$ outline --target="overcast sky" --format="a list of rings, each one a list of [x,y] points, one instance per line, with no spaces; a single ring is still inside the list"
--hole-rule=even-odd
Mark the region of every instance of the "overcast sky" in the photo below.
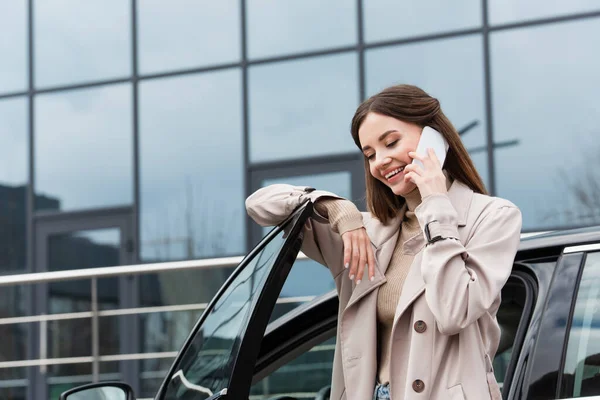
[[[551,226],[569,222],[556,216],[569,196],[558,174],[580,150],[597,146],[599,112],[600,64],[596,40],[600,31],[600,18],[493,33],[490,39],[494,136],[497,142],[519,139],[520,145],[496,151],[498,194],[514,201],[524,211],[525,227]],[[166,237],[179,238],[187,236],[186,220],[193,221],[197,255],[241,251],[244,247],[243,172],[241,70],[235,69],[196,75],[140,82],[140,173],[143,241],[149,242]],[[35,101],[36,191],[61,199],[63,210],[131,204],[133,196],[131,85],[119,85],[37,96]],[[250,156],[253,162],[300,156],[355,152],[349,133],[350,120],[359,101],[357,54],[347,53],[318,58],[252,66],[248,71],[249,97]],[[38,88],[131,76],[130,3],[117,0],[91,3],[68,0],[35,1],[35,81]],[[366,51],[366,87],[368,95],[394,83],[415,83],[439,99],[445,112],[459,129],[475,120],[480,123],[463,138],[468,149],[486,145],[485,92],[481,35],[471,35],[439,41],[374,49]],[[239,61],[241,51],[238,0],[213,3],[147,0],[138,3],[139,71],[143,74]],[[248,54],[251,59],[355,44],[356,2],[336,1],[322,5],[318,14],[313,9],[318,0],[281,2],[248,0]],[[365,1],[365,39],[369,42],[475,27],[481,24],[480,1],[464,0],[449,6],[437,1],[400,4],[391,0]],[[25,90],[27,80],[25,0],[0,2],[0,23],[4,33],[0,38],[0,93]],[[0,183],[15,185],[24,183],[27,175],[27,103],[22,97],[0,101]],[[545,3],[490,0],[490,21],[497,23],[599,9],[597,1],[562,2],[551,7]],[[186,257],[184,240],[166,247],[148,245],[143,252],[146,257]],[[473,157],[487,183],[487,159],[484,152]]]

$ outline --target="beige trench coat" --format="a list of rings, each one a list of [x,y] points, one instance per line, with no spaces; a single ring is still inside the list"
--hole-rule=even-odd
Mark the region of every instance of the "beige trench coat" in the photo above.
[[[507,200],[477,194],[461,183],[454,181],[447,194],[438,194],[427,197],[414,211],[422,228],[433,219],[438,221],[437,229],[443,236],[459,238],[443,240],[427,245],[423,234],[404,243],[404,250],[416,254],[404,284],[395,314],[391,345],[390,386],[392,400],[433,399],[447,400],[462,399],[475,400],[500,399],[500,392],[493,374],[492,362],[500,340],[500,330],[496,317],[502,288],[509,277],[520,238],[521,214],[518,208]],[[385,273],[397,241],[404,210],[390,223],[384,225],[369,213],[363,213],[363,222],[372,243],[376,260],[374,281],[363,278],[359,286],[350,280],[343,266],[343,243],[340,235],[332,231],[326,219],[316,213],[305,225],[305,237],[302,250],[306,255],[329,268],[335,280],[339,298],[338,329],[333,371],[331,399],[371,400],[376,381],[377,365],[377,332],[376,309],[378,288],[386,282]],[[279,223],[307,198],[314,201],[323,196],[336,196],[331,193],[310,188],[278,184],[260,189],[246,200],[247,213],[260,225],[267,226]]]

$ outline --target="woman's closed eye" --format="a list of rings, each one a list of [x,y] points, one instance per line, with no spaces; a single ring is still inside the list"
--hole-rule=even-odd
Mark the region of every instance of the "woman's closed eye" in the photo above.
[[[400,140],[396,139],[398,140],[394,140],[386,144],[386,147],[390,148],[395,146],[398,142]]]

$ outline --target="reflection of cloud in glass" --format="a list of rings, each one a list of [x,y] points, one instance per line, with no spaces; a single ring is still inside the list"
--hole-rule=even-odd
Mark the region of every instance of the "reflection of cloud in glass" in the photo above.
[[[0,185],[22,185],[27,182],[28,160],[27,100],[25,97],[2,100],[0,102]]]
[[[172,69],[182,69],[237,61],[241,58],[240,41],[240,21],[239,0],[221,0],[210,3],[184,0],[144,0],[138,2],[138,44],[140,73],[144,74]]]
[[[27,2],[23,0],[0,1],[0,26],[2,30],[2,38],[0,41],[0,53],[2,56],[0,64],[0,93],[26,90],[27,84]]]
[[[596,11],[600,10],[600,3],[596,0],[577,0],[561,1],[529,0],[525,1],[519,0],[488,0],[488,17],[491,24],[499,24],[541,18],[545,18],[568,14],[590,11]]]
[[[596,47],[596,39],[600,31],[600,18],[561,24],[494,33],[491,39],[493,103],[494,111],[494,134],[497,141],[518,138],[521,143],[517,146],[496,151],[498,194],[514,201],[523,210],[524,229],[541,229],[575,222],[563,212],[569,209],[577,211],[577,206],[568,202],[570,194],[561,171],[573,174],[573,166],[577,164],[576,173],[581,174],[586,165],[582,156],[585,151],[600,151],[598,141],[600,112],[597,95],[600,90],[600,54],[589,50]]]
[[[140,169],[142,258],[147,259],[175,259],[205,257],[241,253],[245,247],[244,216],[242,127],[241,104],[241,73],[239,69],[141,82],[140,88]]]
[[[246,8],[247,13],[248,53],[250,58],[258,58],[342,46],[353,45],[357,42],[356,23],[356,2],[345,0],[288,0],[284,1],[262,0],[248,0]]]
[[[130,2],[119,0],[100,0],[90,1],[68,0],[34,0],[35,68],[35,86],[50,86],[75,83],[90,80],[105,79],[131,75],[131,25]]]
[[[355,152],[356,148],[350,136],[349,128],[352,116],[358,104],[358,85],[357,58],[355,53],[344,54],[264,65],[254,66],[249,69],[249,93],[250,139],[251,158],[253,162]]]
[[[443,110],[456,128],[460,129],[476,120],[480,122],[461,138],[468,149],[486,146],[486,126],[482,55],[482,39],[480,35],[470,35],[464,37],[370,50],[366,54],[366,78],[367,94],[371,95],[391,85],[402,83],[412,84],[420,87],[431,95],[439,99]],[[483,153],[479,153],[473,159],[482,178],[487,182],[487,156]]]
[[[463,0],[450,2],[442,0],[423,0],[411,2],[402,2],[395,0],[369,0],[363,2],[364,13],[365,41],[370,42],[416,36],[469,28],[475,28],[481,26],[481,0]]]
[[[49,195],[60,199],[63,210],[67,210],[132,204],[133,185],[132,170],[133,166],[131,85],[127,84],[97,88],[78,90],[53,94],[38,95],[35,99],[35,161],[36,193]]]

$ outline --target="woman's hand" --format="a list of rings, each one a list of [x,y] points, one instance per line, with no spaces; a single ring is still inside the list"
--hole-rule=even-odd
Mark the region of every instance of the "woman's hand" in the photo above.
[[[422,198],[432,194],[447,193],[446,178],[442,171],[442,168],[439,161],[432,148],[427,149],[428,156],[423,156],[419,155],[415,152],[409,152],[409,156],[422,162],[424,166],[424,168],[417,164],[410,164],[405,167],[405,174],[404,181],[406,182],[411,181],[417,185]]]
[[[364,227],[345,232],[342,236],[344,247],[344,264],[345,268],[349,269],[349,278],[356,281],[358,285],[362,280],[365,268],[367,268],[369,280],[373,280],[375,268],[375,259],[370,240]]]

